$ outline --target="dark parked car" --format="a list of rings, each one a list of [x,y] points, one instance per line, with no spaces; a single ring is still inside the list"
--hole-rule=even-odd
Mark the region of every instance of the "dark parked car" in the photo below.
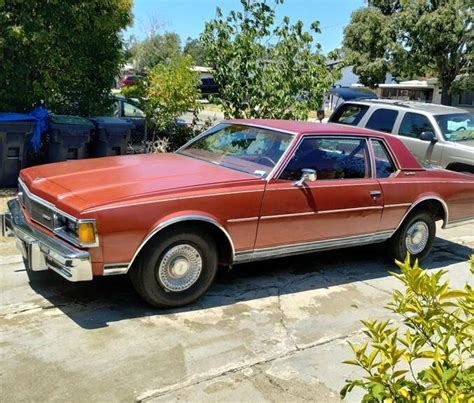
[[[202,78],[201,81],[200,89],[202,96],[206,98],[210,96],[211,95],[218,95],[220,91],[220,85],[216,83],[212,77],[208,77],[210,78]]]

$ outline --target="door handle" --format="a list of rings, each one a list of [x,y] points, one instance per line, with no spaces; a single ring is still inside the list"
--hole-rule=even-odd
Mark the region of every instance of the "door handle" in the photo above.
[[[371,190],[370,195],[374,200],[377,198],[381,197],[382,194],[381,191],[372,191]]]

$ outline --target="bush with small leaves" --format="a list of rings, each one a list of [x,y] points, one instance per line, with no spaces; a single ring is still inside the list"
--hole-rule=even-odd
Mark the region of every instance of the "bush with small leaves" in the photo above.
[[[366,390],[362,402],[474,402],[474,318],[474,292],[471,285],[466,284],[463,290],[449,288],[449,281],[442,281],[445,270],[430,273],[420,268],[417,261],[412,266],[408,255],[404,262],[395,261],[401,270],[400,274],[390,273],[405,285],[404,291],[395,290],[386,308],[401,318],[399,326],[388,321],[363,321],[365,334],[370,339],[360,346],[350,344],[356,358],[343,362],[362,368],[366,374],[362,379],[348,380],[340,393],[342,399],[357,386]],[[474,261],[472,256],[470,262],[470,270],[474,275]]]

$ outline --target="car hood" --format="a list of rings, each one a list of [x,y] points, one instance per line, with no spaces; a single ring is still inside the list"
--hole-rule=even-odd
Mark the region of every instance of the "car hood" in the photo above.
[[[121,201],[130,200],[148,196],[159,197],[167,197],[171,194],[178,195],[184,192],[199,192],[218,186],[223,186],[227,184],[245,182],[258,179],[251,175],[221,167],[211,163],[176,154],[156,154],[109,157],[65,162],[43,165],[22,170],[19,176],[32,193],[54,204],[60,209],[71,214],[76,214],[89,209]]]

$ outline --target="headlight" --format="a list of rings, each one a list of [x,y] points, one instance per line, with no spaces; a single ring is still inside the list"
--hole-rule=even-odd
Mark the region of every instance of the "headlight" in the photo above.
[[[79,220],[73,217],[57,212],[55,219],[55,228],[54,232],[59,236],[78,246],[87,247],[97,246],[97,241],[95,225],[95,220],[89,219],[83,220]]]

